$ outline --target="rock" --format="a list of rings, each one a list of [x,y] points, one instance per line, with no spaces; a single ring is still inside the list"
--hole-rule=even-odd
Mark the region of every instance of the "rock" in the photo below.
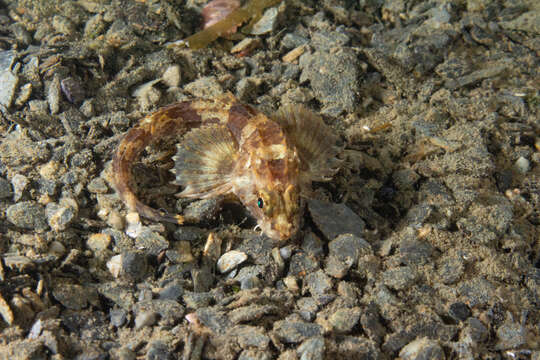
[[[458,290],[459,294],[463,297],[462,301],[468,304],[472,308],[489,304],[493,299],[495,288],[493,284],[487,280],[482,277],[475,277],[471,279],[461,282],[458,286]]]
[[[193,290],[196,292],[205,292],[210,290],[214,283],[215,277],[213,273],[209,267],[204,267],[202,268],[193,268],[191,271],[191,275],[193,283]]]
[[[112,239],[111,235],[102,233],[98,233],[96,234],[91,234],[87,240],[86,244],[89,249],[95,252],[103,251],[104,250],[108,248],[110,244]]]
[[[65,206],[52,202],[47,204],[46,209],[45,208],[48,223],[51,228],[55,231],[62,231],[66,229],[73,220],[76,215],[76,209],[70,206]]]
[[[515,19],[510,21],[505,21],[499,22],[500,26],[508,30],[514,30],[530,32],[532,34],[536,34],[540,33],[540,10],[536,9],[524,13]]]
[[[312,297],[303,297],[298,299],[296,305],[299,310],[299,314],[303,319],[307,321],[311,321],[315,318],[315,314],[316,314],[319,308],[317,301]]]
[[[21,228],[39,231],[43,231],[48,227],[47,224],[45,210],[41,205],[33,201],[27,201],[23,202],[17,203],[8,207],[6,213],[7,218],[12,224]]]
[[[235,268],[240,264],[247,260],[247,255],[241,251],[233,250],[222,255],[219,259],[217,263],[217,268],[221,273],[225,273],[230,271]]]
[[[308,199],[308,208],[312,217],[314,222],[321,232],[325,235],[327,239],[335,239],[338,235],[345,234],[350,234],[361,237],[365,227],[365,224],[363,220],[344,204],[335,204],[313,199]]]
[[[443,350],[437,341],[431,340],[427,338],[421,338],[413,341],[406,345],[399,353],[400,357],[404,360],[442,360],[446,359],[445,354]]]
[[[245,349],[254,347],[258,349],[263,350],[268,348],[270,342],[270,338],[266,334],[266,330],[261,327],[252,326],[248,325],[235,325],[228,333],[229,336],[234,336],[240,347]]]
[[[461,302],[457,302],[451,304],[448,312],[450,316],[454,319],[458,321],[464,321],[469,317],[471,316],[471,312],[468,306],[465,304]]]
[[[11,106],[18,83],[19,79],[17,75],[15,75],[9,70],[0,71],[0,82],[2,85],[0,88],[0,105],[5,106],[7,109]]]
[[[302,70],[300,81],[302,83],[309,81],[312,88],[317,99],[322,102],[324,106],[321,112],[333,116],[337,116],[345,111],[353,111],[358,99],[359,88],[360,66],[357,56],[351,49],[344,48],[340,48],[336,51],[331,53],[323,51],[317,51],[312,54],[306,53],[300,57],[299,65]]]
[[[223,89],[215,77],[210,76],[208,77],[202,77],[192,82],[185,85],[184,90],[191,94],[195,97],[208,98],[216,97],[223,93]]]
[[[160,253],[165,250],[169,247],[169,242],[162,236],[157,233],[152,231],[148,229],[143,229],[140,233],[135,240],[135,246],[139,249],[150,255],[156,256]]]
[[[249,33],[252,35],[263,35],[272,32],[276,28],[279,11],[277,6],[275,6],[265,10],[261,18],[254,24]]]
[[[263,235],[253,235],[246,238],[238,248],[238,250],[243,252],[247,254],[252,261],[256,264],[260,264],[265,265],[269,264],[272,260],[272,250],[276,245],[275,241]]]
[[[408,288],[414,284],[418,276],[412,267],[407,266],[403,267],[394,268],[387,270],[383,273],[383,281],[385,285],[396,290],[404,290]]]
[[[510,321],[507,321],[498,328],[496,332],[498,341],[496,347],[498,350],[515,349],[522,347],[527,341],[527,330],[521,324]]]
[[[139,251],[126,251],[121,254],[121,269],[119,274],[124,277],[131,281],[136,282],[141,280],[148,275],[148,269],[147,256],[143,253]]]
[[[29,183],[29,181],[27,177],[23,175],[19,174],[15,174],[12,178],[11,182],[13,187],[14,195],[13,200],[16,202],[20,200],[22,198],[24,190],[25,190]]]
[[[47,82],[46,91],[50,112],[54,115],[59,113],[60,108],[61,90],[60,81],[58,75],[55,75],[51,81]]]
[[[322,328],[320,325],[298,321],[285,319],[274,322],[273,331],[278,338],[283,342],[288,343],[298,343],[313,337],[322,336]]]
[[[530,161],[523,157],[520,157],[516,160],[515,165],[516,168],[521,174],[525,174],[529,171],[530,167]]]
[[[184,293],[184,289],[180,282],[178,280],[174,280],[158,292],[159,299],[170,300],[179,301],[177,300],[181,299]]]
[[[158,315],[156,312],[152,311],[141,311],[136,315],[135,320],[135,329],[137,330],[147,326],[151,326],[155,324],[156,323],[158,319]]]
[[[87,307],[89,296],[89,291],[82,286],[81,285],[64,283],[58,283],[53,289],[52,294],[54,298],[58,301],[65,307],[69,309],[76,310],[81,310]]]
[[[360,308],[356,307],[352,308],[344,308],[336,310],[329,318],[329,321],[335,331],[342,333],[349,332],[355,327],[359,320],[362,312]]]
[[[109,189],[104,179],[100,177],[99,178],[95,178],[91,180],[87,186],[88,191],[95,193],[103,194],[108,193]]]
[[[157,341],[153,341],[149,344],[148,349],[146,356],[146,360],[168,360],[172,359],[172,356],[166,344],[158,340]]]
[[[440,260],[440,264],[438,266],[438,274],[442,282],[447,285],[455,283],[460,279],[464,272],[465,266],[463,259],[457,255],[448,255]]]
[[[359,257],[365,255],[372,254],[371,245],[361,238],[351,234],[343,234],[331,241],[328,246],[329,248],[329,258],[327,258],[327,267],[328,269],[328,264],[333,265],[333,269],[336,269],[338,274],[342,275],[334,277],[341,278],[345,275],[349,268],[358,264]],[[342,268],[345,270],[345,274],[340,274],[344,271],[339,271],[339,263],[342,264]],[[332,273],[337,274],[333,270]]]
[[[464,335],[465,334],[469,335],[472,340],[479,343],[483,342],[487,340],[489,335],[489,331],[484,325],[481,321],[476,318],[472,317],[473,318],[468,318],[466,322],[467,326],[464,331]]]
[[[315,337],[309,339],[305,341],[297,348],[297,352],[301,360],[323,360],[325,352],[325,342],[323,337]]]
[[[197,310],[196,313],[198,319],[201,323],[209,328],[213,331],[219,334],[225,334],[229,330],[232,325],[224,311],[221,311],[216,308],[202,308]]]
[[[312,294],[312,296],[322,303],[326,303],[333,295],[331,291],[333,284],[331,278],[326,275],[321,269],[317,271],[312,273],[307,274],[305,278],[304,285],[307,290]]]
[[[289,269],[288,276],[292,276],[302,278],[311,273],[319,269],[318,261],[314,258],[303,252],[299,252],[294,254],[291,258],[289,265]]]
[[[170,88],[176,88],[180,85],[181,79],[181,73],[180,66],[178,65],[170,65],[164,72],[161,79],[163,83]]]
[[[243,350],[238,357],[238,360],[270,360],[272,359],[272,355],[269,351],[265,351],[250,349],[246,349],[248,350]]]
[[[109,313],[110,321],[112,325],[118,328],[126,324],[127,318],[127,311],[123,309],[111,309]]]
[[[0,199],[3,199],[11,197],[13,193],[12,186],[9,181],[3,178],[0,178]]]
[[[68,101],[73,104],[80,104],[85,98],[85,92],[83,86],[79,80],[72,77],[68,77],[63,79],[62,79],[60,83],[60,87],[63,93]]]

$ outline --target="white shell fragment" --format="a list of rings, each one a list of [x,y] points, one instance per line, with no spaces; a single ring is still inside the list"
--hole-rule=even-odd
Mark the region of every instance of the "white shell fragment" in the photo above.
[[[220,273],[225,273],[230,271],[235,268],[240,264],[244,262],[247,258],[246,254],[240,251],[232,250],[222,255],[217,262],[217,266]]]

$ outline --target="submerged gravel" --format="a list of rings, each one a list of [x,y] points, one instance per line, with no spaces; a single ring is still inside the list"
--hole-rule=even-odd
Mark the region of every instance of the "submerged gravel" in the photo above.
[[[392,359],[540,359],[540,7],[536,1],[346,1],[286,1],[266,11],[259,23],[199,50],[168,49],[166,45],[197,32],[204,1],[44,1],[18,0],[5,2],[0,11],[0,359]],[[174,198],[178,188],[168,184],[174,141],[165,141],[147,150],[134,170],[139,196],[154,207],[184,214],[189,226],[142,222],[127,213],[112,184],[111,156],[124,133],[144,115],[161,106],[196,96],[214,96],[226,91],[270,114],[286,102],[302,103],[320,114],[344,142],[341,169],[330,183],[317,183],[306,202],[301,230],[296,238],[281,244],[257,233],[245,209],[224,199],[187,200]]]

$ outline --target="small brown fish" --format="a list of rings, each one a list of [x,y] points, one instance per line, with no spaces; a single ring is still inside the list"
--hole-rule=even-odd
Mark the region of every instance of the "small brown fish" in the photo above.
[[[144,118],[126,134],[119,146],[113,160],[114,179],[117,191],[129,209],[155,221],[166,221],[183,224],[183,216],[163,213],[140,202],[131,187],[131,167],[145,147],[153,142],[166,136],[185,133],[182,143],[178,145],[173,172],[176,176],[175,184],[184,187],[178,196],[193,198],[206,198],[233,193],[249,210],[256,219],[259,227],[270,238],[281,240],[289,239],[298,231],[303,205],[302,198],[310,194],[312,181],[328,181],[336,172],[340,163],[337,156],[341,149],[336,145],[338,138],[320,117],[299,105],[286,106],[269,118],[250,106],[242,104],[231,94],[226,94],[214,99],[199,99],[181,102],[165,107]]]

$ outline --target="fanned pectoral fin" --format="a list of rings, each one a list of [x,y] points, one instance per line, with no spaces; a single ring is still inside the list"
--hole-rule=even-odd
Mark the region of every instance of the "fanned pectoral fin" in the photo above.
[[[184,190],[178,195],[184,197],[190,197],[205,198],[227,193],[231,191],[232,174],[238,155],[238,147],[230,131],[223,125],[215,124],[193,130],[187,134],[178,146],[178,151],[174,158],[175,164],[173,172],[176,176],[175,184],[182,186]]]
[[[295,145],[302,164],[302,171],[301,176],[307,181],[328,181],[338,171],[341,161],[336,156],[342,151],[342,147],[337,145],[339,138],[330,127],[324,124],[322,118],[301,105],[286,105],[278,110],[274,115],[273,119],[280,124],[288,139]]]

